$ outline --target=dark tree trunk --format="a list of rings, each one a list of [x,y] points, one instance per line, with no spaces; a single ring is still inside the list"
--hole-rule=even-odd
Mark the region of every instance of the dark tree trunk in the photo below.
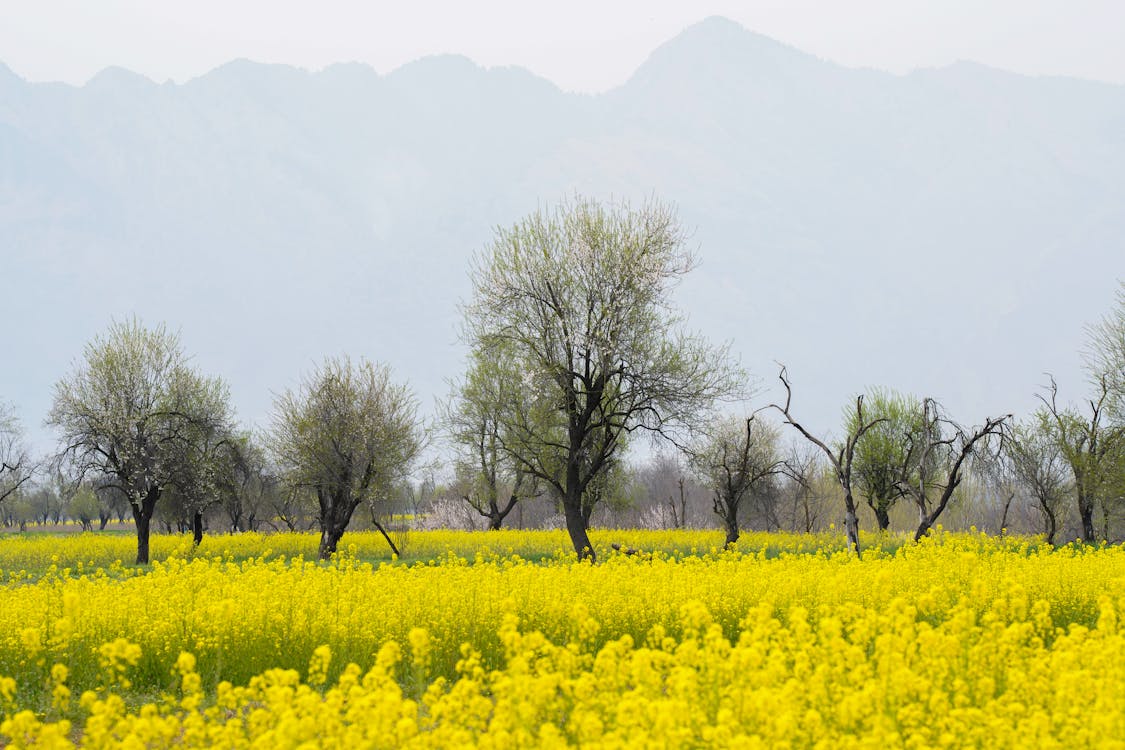
[[[197,547],[200,545],[203,539],[203,515],[201,511],[198,510],[193,513],[192,521],[193,541],[193,545]]]
[[[331,493],[318,490],[321,511],[320,515],[321,537],[318,553],[320,560],[327,560],[336,552],[339,541],[346,529],[355,510],[360,502],[348,499],[340,493]]]
[[[1094,514],[1094,509],[1093,504],[1087,496],[1079,495],[1079,511],[1081,520],[1083,541],[1091,544],[1096,542],[1096,535],[1093,518]]]
[[[1054,512],[1044,503],[1042,507],[1044,512],[1045,524],[1046,540],[1048,544],[1053,545],[1055,536],[1057,529],[1057,521]]]
[[[858,519],[854,499],[850,490],[845,492],[845,529],[849,550],[853,551],[858,557],[860,554],[860,548],[858,532]]]
[[[740,534],[739,524],[735,515],[731,514],[730,518],[724,518],[725,531],[726,531],[725,545],[730,546],[736,544],[739,538]]]
[[[137,551],[136,564],[149,564],[149,556],[150,518],[141,509],[134,506],[134,518],[136,527],[137,541]]]
[[[877,524],[880,531],[887,531],[889,527],[889,511],[887,507],[881,504],[875,504],[871,506],[876,518]]]
[[[587,523],[582,503],[581,493],[578,489],[577,476],[575,481],[567,485],[567,492],[563,499],[564,513],[568,532],[575,550],[580,560],[587,560],[593,561],[597,558],[587,532]]]

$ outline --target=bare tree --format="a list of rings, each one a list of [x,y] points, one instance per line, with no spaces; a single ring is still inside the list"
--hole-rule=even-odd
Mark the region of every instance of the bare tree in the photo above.
[[[919,520],[913,537],[917,541],[926,535],[945,510],[964,477],[967,463],[975,451],[987,445],[990,439],[1002,437],[1004,424],[1012,415],[986,419],[983,425],[966,429],[946,417],[935,400],[927,398],[922,401],[921,429],[906,436],[907,444],[903,453],[904,459],[899,471],[898,487],[916,504]]]
[[[12,408],[0,401],[0,502],[14,495],[33,478],[35,467],[25,444],[22,427]]]
[[[845,515],[845,529],[848,546],[856,555],[860,555],[858,519],[853,491],[853,475],[857,443],[869,429],[882,422],[881,418],[869,418],[864,412],[862,394],[856,397],[854,411],[847,414],[845,422],[847,433],[835,452],[822,440],[813,435],[792,417],[791,408],[792,393],[786,370],[782,365],[779,376],[787,395],[784,406],[773,404],[769,405],[785,416],[785,423],[791,425],[826,456],[832,467],[837,481],[844,493]]]
[[[362,360],[354,366],[348,358],[330,359],[303,381],[297,392],[287,391],[275,400],[273,424],[267,441],[285,475],[294,486],[310,488],[318,498],[321,539],[318,552],[321,559],[328,559],[335,551],[358,505],[373,498],[387,497],[394,484],[405,477],[422,449],[423,440],[417,414],[417,403],[406,386],[393,384],[389,367]]]
[[[70,376],[56,383],[54,400],[47,422],[61,433],[60,461],[70,461],[78,478],[92,474],[103,484],[110,484],[124,494],[132,509],[138,541],[137,564],[148,563],[150,526],[156,505],[165,489],[175,484],[177,471],[183,470],[181,456],[194,450],[194,441],[227,418],[229,394],[221,379],[204,377],[189,367],[177,336],[162,326],[148,330],[137,319],[112,325],[107,334],[87,344],[84,359]]]
[[[692,466],[704,478],[713,495],[713,510],[722,520],[726,534],[725,545],[736,544],[740,534],[739,515],[744,501],[769,478],[781,473],[784,465],[778,450],[778,430],[774,427],[750,416],[750,418],[729,418],[721,421],[704,442],[692,450]]]
[[[1062,448],[1055,437],[1049,415],[1044,409],[1029,422],[1022,424],[1014,424],[1009,427],[1002,454],[1006,471],[1033,496],[1042,516],[1047,543],[1053,544],[1058,530],[1058,517],[1069,491],[1067,477],[1068,467],[1064,457]]]
[[[498,231],[495,241],[477,258],[471,272],[475,298],[466,309],[465,340],[485,358],[506,361],[520,377],[513,379],[523,396],[504,400],[499,446],[526,474],[540,478],[559,494],[573,547],[581,558],[595,557],[587,532],[588,491],[620,455],[625,436],[639,429],[677,439],[701,421],[717,399],[740,389],[745,377],[729,360],[726,349],[715,349],[701,338],[679,330],[682,319],[671,306],[671,291],[695,263],[672,210],[654,201],[635,211],[625,205],[612,208],[579,198],[552,211],[538,211],[510,229]]]
[[[823,499],[818,496],[818,476],[824,467],[823,462],[818,460],[820,454],[816,447],[802,438],[802,443],[791,443],[783,467],[783,476],[786,481],[781,491],[789,498],[790,510],[790,529],[810,534],[817,526],[820,518]]]

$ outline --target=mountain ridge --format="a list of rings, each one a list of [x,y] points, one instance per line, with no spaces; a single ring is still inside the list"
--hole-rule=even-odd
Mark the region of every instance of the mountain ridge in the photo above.
[[[661,46],[627,83],[597,95],[575,94],[514,65],[484,68],[463,56],[434,56],[382,75],[363,63],[338,63],[319,70],[235,60],[187,82],[167,85],[118,70],[82,87],[1,80],[0,123],[0,257],[6,258],[12,309],[38,311],[14,333],[13,347],[30,353],[27,370],[0,379],[0,398],[17,401],[29,426],[37,424],[49,403],[49,386],[110,319],[136,314],[181,328],[201,367],[229,378],[243,419],[262,425],[271,397],[322,356],[348,352],[390,362],[428,403],[460,369],[456,302],[466,297],[468,260],[502,226],[574,192],[639,201],[653,194],[676,204],[705,261],[681,288],[682,306],[695,325],[717,340],[730,340],[764,384],[772,381],[775,359],[788,362],[811,424],[828,430],[851,392],[873,384],[944,396],[961,419],[1030,408],[1041,371],[1052,368],[1077,394],[1082,327],[1110,305],[1125,230],[1125,87],[1053,77],[994,75],[969,65],[901,75],[835,65],[722,20],[708,19]]]

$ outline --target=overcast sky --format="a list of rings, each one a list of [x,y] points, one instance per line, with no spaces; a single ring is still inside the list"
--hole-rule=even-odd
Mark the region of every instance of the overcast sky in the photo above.
[[[1021,73],[1067,75],[1125,84],[1125,3],[1121,0],[736,0],[573,0],[563,3],[532,0],[419,0],[395,3],[367,0],[0,0],[0,60],[26,79],[83,83],[103,67],[119,65],[158,80],[186,81],[234,58],[286,63],[315,70],[338,61],[363,61],[383,73],[429,53],[461,53],[486,66],[519,64],[569,90],[595,92],[621,84],[655,47],[691,24],[713,14],[727,16],[748,28],[835,62],[900,72],[970,60]]]

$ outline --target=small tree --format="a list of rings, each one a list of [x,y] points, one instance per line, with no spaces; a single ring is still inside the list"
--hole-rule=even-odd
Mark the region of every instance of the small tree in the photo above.
[[[1058,528],[1058,518],[1069,491],[1067,476],[1068,469],[1060,444],[1056,439],[1050,416],[1044,409],[1028,422],[1012,424],[1007,433],[1002,454],[1005,471],[1031,494],[1043,519],[1047,543],[1053,545]]]
[[[719,422],[708,439],[692,451],[692,465],[712,491],[714,511],[722,520],[726,534],[725,545],[734,545],[740,536],[739,514],[744,501],[752,495],[767,479],[783,472],[785,464],[780,457],[778,445],[779,437],[776,428],[752,417],[743,419],[732,417]]]
[[[1125,281],[1120,281],[1116,296],[1116,306],[1100,320],[1087,328],[1088,343],[1086,350],[1086,365],[1096,389],[1105,389],[1108,395],[1107,403],[1113,419],[1118,422],[1125,421]]]
[[[11,407],[0,401],[0,502],[15,495],[33,476],[34,465],[24,442],[23,430]]]
[[[422,449],[423,440],[417,416],[417,402],[405,385],[392,384],[390,368],[363,360],[354,365],[349,358],[329,359],[302,382],[297,392],[287,391],[275,400],[273,423],[267,442],[289,482],[296,488],[309,488],[318,500],[321,537],[318,555],[327,560],[334,552],[357,507],[365,501],[388,496],[395,482],[405,477]]]
[[[70,499],[67,509],[67,513],[70,518],[79,522],[83,531],[92,531],[94,522],[99,516],[100,504],[94,490],[89,484],[84,482],[80,484],[77,490]]]
[[[1089,413],[1085,416],[1075,409],[1059,405],[1057,384],[1052,376],[1047,395],[1038,395],[1043,405],[1041,415],[1044,424],[1048,426],[1071,472],[1083,540],[1091,544],[1098,539],[1093,517],[1100,504],[1107,519],[1109,514],[1108,501],[1119,481],[1119,473],[1125,448],[1125,424],[1115,424],[1110,419],[1109,411],[1113,397],[1109,377],[1104,375],[1097,380],[1098,389],[1094,398],[1088,400]]]
[[[866,396],[864,404],[864,416],[875,421],[856,444],[854,475],[854,484],[873,512],[879,529],[884,532],[889,528],[891,507],[904,495],[899,485],[900,470],[906,459],[905,451],[922,429],[921,416],[921,403],[918,399],[887,389],[874,389]],[[859,429],[859,411],[850,408],[845,416],[847,433],[852,433]]]
[[[627,434],[641,429],[676,439],[701,421],[717,399],[740,389],[744,375],[728,362],[726,350],[713,348],[702,339],[679,330],[682,319],[671,307],[671,292],[678,281],[696,264],[672,210],[654,201],[635,211],[628,206],[610,207],[581,198],[550,211],[539,211],[509,229],[499,230],[493,243],[477,258],[472,269],[473,301],[466,309],[465,340],[483,357],[508,363],[526,397],[503,401],[499,449],[527,474],[539,478],[559,493],[571,542],[581,559],[595,557],[587,532],[588,489],[617,460]]]
[[[148,330],[137,319],[112,325],[105,336],[95,338],[86,348],[84,358],[70,376],[56,383],[53,403],[47,422],[60,432],[62,448],[59,461],[70,461],[79,479],[91,474],[122,492],[131,506],[138,540],[137,564],[149,562],[150,525],[157,503],[165,489],[174,486],[183,467],[183,456],[196,453],[200,436],[218,428],[227,419],[229,395],[225,384],[220,379],[204,377],[189,367],[177,336],[162,326]]]
[[[452,400],[442,408],[442,420],[456,452],[456,485],[460,496],[473,510],[486,519],[490,530],[498,530],[521,499],[535,497],[538,493],[536,478],[502,450],[505,407],[502,400],[516,395],[515,389],[504,386],[503,379],[512,377],[503,363],[486,359],[479,353],[472,353],[469,370],[463,382],[457,385]]]

